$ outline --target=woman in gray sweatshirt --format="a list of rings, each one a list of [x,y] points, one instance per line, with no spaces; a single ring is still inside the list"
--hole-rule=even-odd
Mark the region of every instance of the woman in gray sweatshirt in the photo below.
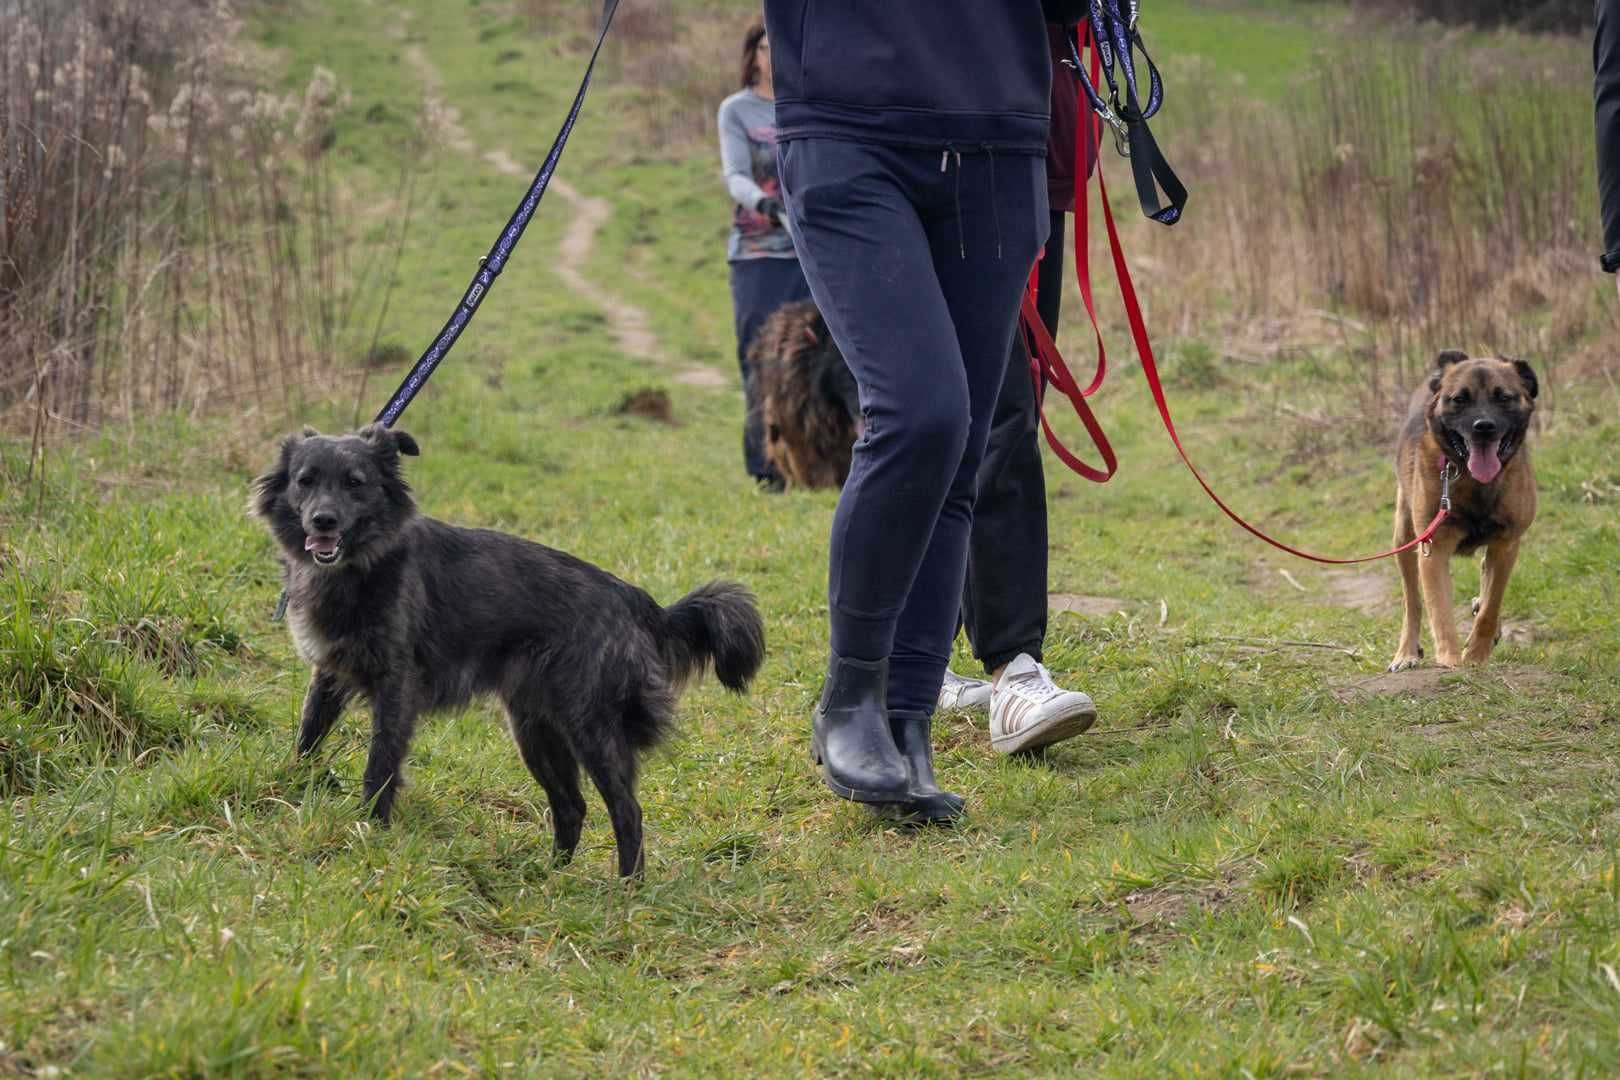
[[[744,458],[747,470],[766,490],[780,491],[783,483],[764,459],[761,416],[754,390],[755,382],[747,358],[748,346],[765,319],[782,304],[811,297],[788,230],[777,175],[774,100],[769,45],[762,22],[757,21],[746,33],[742,52],[741,89],[724,100],[717,113],[724,181],[733,203],[733,223],[727,244],[738,358],[745,394]]]

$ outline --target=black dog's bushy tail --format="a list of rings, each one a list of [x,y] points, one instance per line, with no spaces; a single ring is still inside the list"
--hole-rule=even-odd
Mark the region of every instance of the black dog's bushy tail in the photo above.
[[[732,691],[742,692],[763,662],[765,651],[764,625],[752,593],[739,583],[716,580],[698,588],[664,610],[666,634],[662,644],[673,682],[680,686],[711,663],[720,682]]]

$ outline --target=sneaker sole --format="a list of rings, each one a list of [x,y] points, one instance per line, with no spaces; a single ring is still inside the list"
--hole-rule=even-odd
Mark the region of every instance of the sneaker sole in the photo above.
[[[992,739],[992,747],[998,752],[1009,755],[1039,749],[1079,735],[1090,729],[1097,717],[1095,706],[1091,705],[1073,713],[1060,715],[1010,736]]]

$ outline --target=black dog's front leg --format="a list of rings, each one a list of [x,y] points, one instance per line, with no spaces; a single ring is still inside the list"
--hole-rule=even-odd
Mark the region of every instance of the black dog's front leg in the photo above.
[[[417,717],[416,707],[399,688],[389,687],[378,691],[372,696],[373,730],[369,754],[364,776],[364,795],[373,817],[385,824],[389,821],[395,797],[402,784],[402,768]]]
[[[353,691],[329,672],[316,668],[304,701],[296,755],[302,758],[315,750],[340,716]]]

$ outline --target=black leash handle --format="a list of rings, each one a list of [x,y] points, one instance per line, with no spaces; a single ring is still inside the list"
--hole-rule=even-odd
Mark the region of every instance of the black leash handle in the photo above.
[[[1106,100],[1085,70],[1077,41],[1070,40],[1071,62],[1092,109],[1114,130],[1118,152],[1130,159],[1139,202],[1145,217],[1168,226],[1180,221],[1189,194],[1160,149],[1146,122],[1157,113],[1164,100],[1162,79],[1136,27],[1140,8],[1136,0],[1129,0],[1123,12],[1119,0],[1092,0],[1086,26],[1089,42],[1096,51],[1109,94]],[[1132,53],[1140,50],[1148,72],[1148,99],[1145,106],[1139,103],[1137,72]],[[1122,81],[1115,77],[1116,65],[1124,72]],[[1124,101],[1121,97],[1119,82],[1123,81]],[[1168,204],[1158,197],[1162,189]]]

